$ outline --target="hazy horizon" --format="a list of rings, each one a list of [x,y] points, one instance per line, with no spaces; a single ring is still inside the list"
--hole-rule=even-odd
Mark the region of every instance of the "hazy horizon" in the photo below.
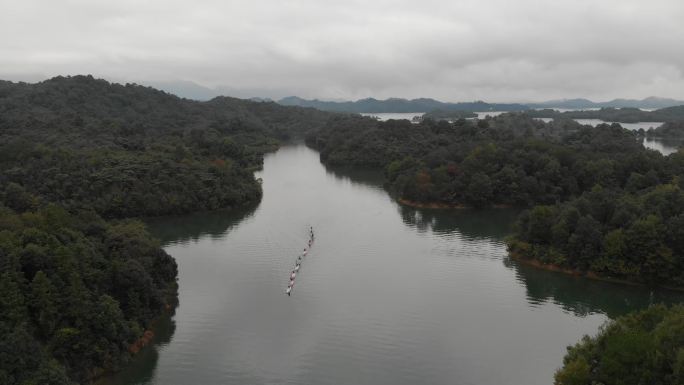
[[[302,0],[289,2],[205,1],[191,3],[178,1],[118,2],[67,0],[44,2],[31,0],[0,4],[0,32],[9,37],[0,42],[0,78],[17,81],[35,81],[59,75],[88,74],[116,82],[132,82],[149,85],[191,83],[231,96],[280,98],[293,95],[308,99],[344,100],[428,97],[443,101],[534,102],[556,99],[586,98],[598,102],[617,98],[640,99],[650,96],[684,99],[684,53],[678,48],[684,40],[684,4],[676,0],[635,1],[569,1],[541,2],[530,0],[511,2],[503,0],[445,2],[430,0],[418,3],[407,1],[342,2]]]

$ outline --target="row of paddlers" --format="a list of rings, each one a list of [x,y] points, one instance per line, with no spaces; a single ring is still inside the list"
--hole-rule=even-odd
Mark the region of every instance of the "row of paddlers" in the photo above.
[[[313,227],[310,227],[310,236],[307,247],[304,248],[302,252],[297,258],[294,269],[291,271],[290,280],[286,290],[286,295],[290,296],[294,286],[297,275],[301,267],[304,257],[306,257],[309,251],[313,244],[315,238],[314,236]]]

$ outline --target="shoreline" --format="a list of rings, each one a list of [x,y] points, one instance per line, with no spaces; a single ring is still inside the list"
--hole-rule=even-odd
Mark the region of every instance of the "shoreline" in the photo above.
[[[157,334],[155,329],[157,324],[165,317],[169,317],[173,316],[178,303],[170,302],[172,303],[166,303],[162,312],[154,319],[150,323],[149,327],[144,330],[143,334],[132,343],[127,346],[127,350],[130,355],[130,361],[115,370],[109,369],[105,370],[101,368],[95,368],[96,373],[88,379],[89,383],[95,385],[107,385],[107,379],[126,369],[130,365],[132,360],[135,360],[139,353],[146,347],[154,345],[154,340]]]
[[[651,287],[644,283],[624,279],[607,277],[593,271],[585,271],[564,267],[550,263],[545,263],[535,259],[524,258],[521,254],[508,251],[508,257],[512,260],[518,262],[524,265],[529,266],[543,270],[560,273],[577,277],[590,279],[610,283],[649,288],[663,289],[673,291],[684,292],[684,287],[661,286]]]
[[[406,199],[402,198],[397,198],[396,201],[401,204],[407,206],[415,208],[434,209],[448,209],[469,210],[467,209],[477,210],[477,208],[475,207],[462,204],[451,204],[440,202],[419,202]],[[482,208],[484,209],[488,209],[492,208],[497,209],[504,209],[513,208],[514,206],[507,205],[503,204],[495,204]]]
[[[427,203],[414,201],[402,198],[397,198],[397,202],[403,205],[416,208],[441,209],[466,209],[471,208],[462,204],[450,204],[438,202],[431,202]]]

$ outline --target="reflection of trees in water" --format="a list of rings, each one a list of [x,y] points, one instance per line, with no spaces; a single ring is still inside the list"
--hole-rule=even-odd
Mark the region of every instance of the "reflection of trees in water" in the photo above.
[[[601,313],[613,318],[631,311],[644,308],[653,303],[665,303],[670,304],[684,301],[684,293],[664,290],[653,290],[647,287],[605,282],[581,277],[577,277],[562,273],[552,272],[522,264],[509,258],[504,258],[504,264],[515,271],[517,279],[525,285],[528,302],[535,305],[551,301],[559,305],[565,310],[579,316],[584,316],[594,313]]]
[[[440,234],[447,234],[456,231],[468,238],[477,239],[482,239],[486,238],[500,240],[510,233],[512,225],[519,212],[519,209],[483,209],[479,210],[473,209],[423,209],[397,204],[401,216],[405,224],[421,232],[431,231]]]
[[[159,349],[165,345],[169,344],[176,329],[176,324],[172,317],[172,313],[162,317],[155,323],[153,328],[155,335],[153,339],[153,343],[143,348],[138,354],[133,357],[131,362],[120,372],[116,373],[97,382],[98,385],[120,385],[137,383],[150,383],[154,377],[159,357]]]
[[[188,215],[168,217],[153,218],[146,221],[150,231],[156,237],[165,245],[174,242],[186,242],[190,240],[196,241],[201,237],[208,235],[214,238],[222,237],[235,226],[247,218],[252,216],[258,206],[258,203],[252,205],[230,210],[221,210],[196,213]]]
[[[650,148],[658,151],[666,155],[676,152],[682,147],[684,146],[684,140],[677,138],[661,138],[645,137],[640,140],[645,147]]]
[[[506,257],[503,264],[515,271],[517,280],[525,285],[528,302],[534,306],[549,302],[555,303],[567,311],[579,316],[584,316],[594,313],[601,313],[613,318],[631,311],[644,308],[653,303],[663,303],[672,304],[684,301],[684,292],[676,292],[665,290],[652,290],[646,287],[605,282],[548,271],[519,263]],[[446,234],[457,232],[467,238],[501,240],[510,233],[511,227],[520,212],[515,209],[466,210],[420,209],[397,204],[398,208],[404,223],[420,232],[431,232],[439,234]]]
[[[384,179],[384,175],[382,171],[378,169],[366,168],[333,167],[326,165],[324,165],[327,174],[333,176],[338,179],[376,188],[383,189]]]

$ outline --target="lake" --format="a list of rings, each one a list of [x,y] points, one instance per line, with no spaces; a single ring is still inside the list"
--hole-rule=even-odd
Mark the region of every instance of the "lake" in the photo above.
[[[422,116],[426,112],[411,112],[409,113],[361,113],[362,116],[375,117],[382,121],[386,121],[392,119],[405,119],[411,121],[414,117],[418,116]],[[505,113],[505,111],[487,111],[485,112],[475,112],[478,119],[483,119],[487,116],[497,116],[501,114]]]
[[[390,385],[441,384],[448,385],[549,385],[568,345],[597,330],[608,319],[659,301],[672,302],[684,299],[680,294],[588,280],[522,266],[507,258],[503,239],[509,232],[517,210],[420,210],[399,205],[383,190],[378,173],[331,170],[320,164],[318,153],[301,144],[288,145],[265,157],[264,168],[256,175],[263,180],[264,197],[259,205],[232,212],[215,212],[150,220],[150,230],[163,241],[165,249],[176,258],[179,268],[179,305],[174,314],[158,323],[155,344],[145,348],[130,367],[104,382],[111,385],[153,384],[160,385],[215,384]],[[284,293],[296,257],[307,241],[309,225],[314,227],[316,239],[298,274],[291,298]]]
[[[386,121],[392,119],[399,120],[403,119],[411,121],[414,117],[418,116],[422,116],[425,112],[410,112],[408,113],[362,113],[359,115],[370,117],[374,117],[381,121]]]

